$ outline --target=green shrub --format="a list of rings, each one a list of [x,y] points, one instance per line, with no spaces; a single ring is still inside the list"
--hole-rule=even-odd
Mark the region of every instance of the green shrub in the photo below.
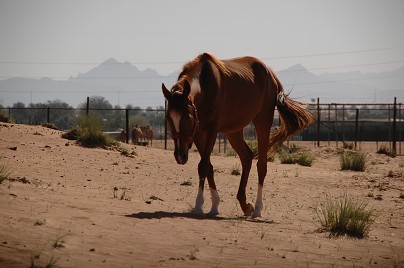
[[[79,117],[78,122],[78,128],[79,136],[78,141],[82,146],[89,147],[101,147],[105,148],[115,144],[114,140],[102,131],[102,119],[98,116],[89,114],[91,115]]]
[[[368,233],[371,225],[374,221],[375,215],[375,211],[373,208],[369,209],[367,208],[368,204],[348,196],[346,193],[338,199],[334,199],[329,196],[319,205],[316,211],[317,216],[324,230],[329,231],[331,235],[337,235],[335,236],[346,235],[359,238],[365,237]]]
[[[310,167],[315,159],[315,157],[312,153],[308,152],[300,152],[302,153],[297,152],[296,148],[295,148],[291,150],[293,151],[292,152],[284,149],[279,152],[279,158],[282,164],[293,164],[297,163],[300,165],[304,166],[308,166]]]
[[[298,164],[304,166],[308,166],[308,167],[312,166],[313,161],[315,160],[315,156],[312,154],[308,152],[304,152],[298,156],[297,161]]]
[[[292,164],[296,163],[295,160],[295,154],[288,152],[290,151],[285,150],[281,150],[279,153],[279,158],[282,164]]]
[[[363,171],[365,170],[366,166],[366,161],[367,161],[365,153],[356,151],[344,151],[340,156],[340,166],[342,170]]]
[[[10,119],[0,107],[0,122],[11,123]]]

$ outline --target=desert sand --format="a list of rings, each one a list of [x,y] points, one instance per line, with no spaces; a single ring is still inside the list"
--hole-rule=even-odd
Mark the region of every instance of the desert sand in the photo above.
[[[0,186],[0,267],[29,267],[33,264],[40,268],[52,263],[56,267],[404,267],[404,201],[400,195],[404,193],[404,156],[392,158],[374,153],[368,153],[369,162],[366,172],[340,171],[336,147],[328,146],[310,149],[317,155],[312,167],[281,164],[278,159],[268,165],[268,173],[264,188],[264,205],[263,218],[254,220],[244,217],[236,199],[239,177],[230,174],[240,161],[235,157],[212,156],[221,203],[218,216],[212,218],[191,214],[198,188],[197,166],[200,156],[193,151],[187,164],[182,166],[176,164],[171,151],[123,144],[128,151],[136,153],[129,158],[118,151],[98,148],[84,148],[61,137],[62,132],[42,127],[0,123],[0,161],[12,174]],[[365,201],[376,210],[376,219],[367,237],[360,239],[345,237],[331,237],[328,233],[319,231],[320,225],[314,210],[327,195],[337,198],[345,193]],[[248,186],[248,199],[254,203],[257,189],[257,175],[254,162]],[[206,187],[205,196],[205,212],[210,210],[210,195]]]

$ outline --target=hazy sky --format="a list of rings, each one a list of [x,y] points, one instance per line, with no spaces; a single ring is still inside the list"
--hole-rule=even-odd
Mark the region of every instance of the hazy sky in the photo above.
[[[46,0],[29,1],[13,0],[0,0],[0,78],[19,76],[64,79],[85,72],[112,56],[119,61],[129,61],[141,69],[152,68],[163,74],[168,74],[181,68],[182,64],[207,50],[222,58],[230,58],[245,55],[252,55],[262,59],[276,70],[284,69],[300,62],[313,73],[353,71],[376,72],[395,69],[404,65],[404,0],[319,0],[245,1],[231,0],[227,1],[211,0],[186,1],[150,0],[141,1],[129,0],[70,0],[66,1]]]

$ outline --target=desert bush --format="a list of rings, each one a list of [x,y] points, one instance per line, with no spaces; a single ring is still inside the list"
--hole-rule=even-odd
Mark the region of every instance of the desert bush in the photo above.
[[[78,125],[79,135],[78,142],[82,145],[86,147],[109,147],[115,144],[114,140],[102,131],[102,119],[95,115],[82,116],[78,120]]]
[[[299,165],[306,166],[310,167],[315,159],[315,157],[312,153],[306,152],[304,152],[297,157],[297,162]]]
[[[367,161],[365,153],[357,151],[344,151],[340,156],[340,166],[342,170],[363,171],[365,170],[366,166],[366,161]]]
[[[315,159],[314,155],[312,153],[308,152],[304,152],[298,153],[294,148],[293,152],[291,152],[287,150],[281,150],[279,153],[279,158],[282,164],[293,164],[297,163],[300,165],[304,166],[308,166],[310,167]]]
[[[346,235],[353,237],[361,238],[365,237],[368,233],[371,225],[374,221],[375,217],[375,210],[372,208],[368,209],[368,204],[345,194],[338,199],[335,199],[329,196],[319,204],[316,210],[316,214],[323,229],[331,233],[330,234],[335,236]]]
[[[282,164],[292,164],[296,163],[295,160],[295,154],[290,152],[286,150],[281,150],[279,153],[279,158]]]
[[[11,123],[10,118],[6,115],[2,109],[0,109],[0,122]]]

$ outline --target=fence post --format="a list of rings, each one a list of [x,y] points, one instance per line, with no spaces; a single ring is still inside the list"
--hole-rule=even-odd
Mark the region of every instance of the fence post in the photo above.
[[[401,146],[402,140],[402,127],[400,127],[399,130],[399,154],[402,155],[402,150]],[[401,110],[402,110],[401,103],[399,103],[399,114],[400,126],[402,125],[402,121]]]
[[[129,110],[127,109],[125,109],[125,119],[126,135],[126,142],[128,145],[129,141]]]
[[[47,107],[47,122],[49,125],[50,121],[50,107]]]
[[[89,112],[89,97],[87,97],[86,110],[86,116],[88,116]]]
[[[392,137],[392,143],[393,141],[392,148],[392,153],[395,157],[397,151],[396,150],[396,139],[397,141],[396,132],[396,127],[397,109],[397,99],[395,96],[394,101],[393,112],[393,116]]]
[[[337,103],[335,103],[335,122],[334,129],[335,129],[334,133],[335,133],[336,146],[338,149],[338,142],[339,136],[338,138],[338,133],[337,128],[338,130],[338,117],[337,113],[338,115]]]
[[[167,117],[166,119],[167,113],[167,102],[165,99],[165,103],[164,118],[164,147],[166,151],[167,149]]]
[[[357,145],[358,133],[358,128],[359,114],[359,110],[360,109],[356,108],[356,112],[355,125],[355,150],[357,149]]]
[[[331,122],[331,117],[330,113],[331,109],[331,104],[328,104],[328,125],[327,123],[328,127],[327,131],[328,137],[328,146],[330,146],[331,132],[330,134]]]
[[[320,147],[320,119],[321,121],[320,116],[320,101],[318,97],[317,99],[317,147]]]

